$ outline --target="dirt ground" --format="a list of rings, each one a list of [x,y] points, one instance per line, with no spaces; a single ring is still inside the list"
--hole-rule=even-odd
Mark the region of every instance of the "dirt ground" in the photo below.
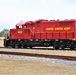
[[[63,65],[54,64],[42,62],[39,62],[35,61],[37,62],[33,61],[19,60],[8,60],[0,59],[0,75],[76,75],[76,67],[67,66]]]

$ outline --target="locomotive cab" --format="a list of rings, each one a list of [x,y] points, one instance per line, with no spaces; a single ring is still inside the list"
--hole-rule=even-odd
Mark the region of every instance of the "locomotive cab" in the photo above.
[[[25,26],[26,28],[25,23],[26,22],[22,22],[22,21],[16,24],[16,29],[20,30],[24,29]]]

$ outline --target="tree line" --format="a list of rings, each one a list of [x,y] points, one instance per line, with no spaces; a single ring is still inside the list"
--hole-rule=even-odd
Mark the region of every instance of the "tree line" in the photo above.
[[[0,31],[0,37],[4,37],[7,38],[9,34],[9,29],[2,29],[4,30]]]

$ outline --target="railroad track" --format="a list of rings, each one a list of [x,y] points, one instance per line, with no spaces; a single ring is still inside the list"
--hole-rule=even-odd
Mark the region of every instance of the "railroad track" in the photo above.
[[[13,55],[22,56],[28,56],[35,57],[39,57],[44,58],[42,57],[46,58],[57,59],[65,60],[76,61],[76,57],[74,56],[65,56],[57,55],[53,55],[41,54],[29,53],[16,52],[12,52],[4,51],[0,51],[0,55],[1,54]]]
[[[32,51],[33,50],[57,50],[53,48],[44,47],[42,48],[37,47],[38,48],[31,48]],[[30,48],[17,48],[5,47],[0,47],[0,49],[28,49],[29,51]],[[76,50],[71,50],[67,48],[62,51],[76,51]],[[57,49],[58,50],[63,50],[61,49]]]
[[[55,50],[53,48],[49,48],[45,47],[47,48],[31,48],[32,51],[33,50]],[[0,47],[0,49],[28,49],[29,51],[30,48],[15,48],[7,47],[9,48],[4,47]]]

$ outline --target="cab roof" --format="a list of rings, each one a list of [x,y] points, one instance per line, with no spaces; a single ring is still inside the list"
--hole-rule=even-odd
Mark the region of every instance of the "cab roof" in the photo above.
[[[22,22],[19,22],[15,25],[17,26],[21,26],[25,24],[27,22],[20,21]]]

